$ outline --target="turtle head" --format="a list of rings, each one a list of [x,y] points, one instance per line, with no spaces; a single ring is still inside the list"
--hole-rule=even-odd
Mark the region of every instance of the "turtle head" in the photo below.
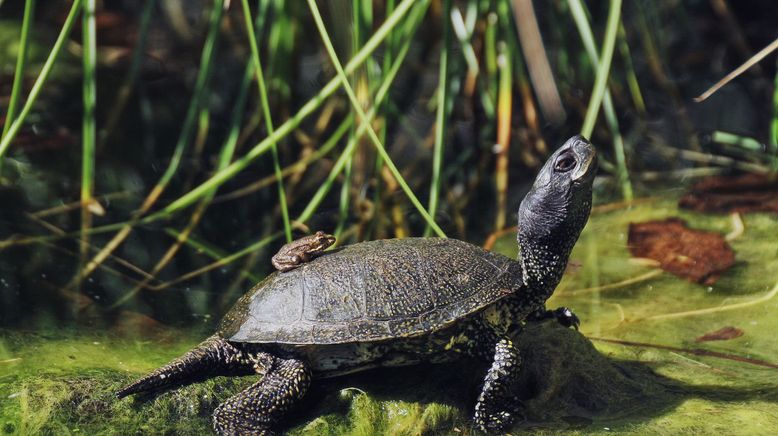
[[[574,136],[553,153],[540,171],[532,187],[520,205],[518,216],[519,234],[518,232],[519,254],[525,282],[533,293],[537,293],[543,301],[550,296],[564,272],[569,254],[588,218],[592,202],[592,184],[597,167],[595,150],[591,143],[581,136]]]

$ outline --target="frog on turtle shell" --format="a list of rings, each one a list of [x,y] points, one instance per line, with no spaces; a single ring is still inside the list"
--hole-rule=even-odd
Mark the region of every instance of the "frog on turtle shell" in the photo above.
[[[246,293],[224,317],[216,333],[188,353],[117,392],[118,397],[177,386],[215,375],[259,375],[259,381],[222,403],[213,413],[213,425],[218,434],[272,434],[293,406],[299,403],[313,381],[376,367],[448,361],[466,354],[491,363],[475,405],[474,420],[477,427],[489,431],[503,431],[513,423],[521,407],[515,391],[521,360],[513,339],[526,319],[537,314],[551,314],[565,324],[578,324],[570,310],[545,311],[545,303],[562,277],[570,253],[589,216],[596,163],[595,149],[580,135],[570,139],[548,159],[519,208],[519,257],[517,261],[456,239],[415,238],[362,242],[324,253],[285,272],[274,272]]]
[[[271,259],[272,265],[278,270],[282,272],[290,271],[303,263],[309,262],[314,258],[322,253],[328,248],[333,245],[336,240],[334,236],[318,230],[315,234],[309,235],[290,242],[281,247],[277,253]]]

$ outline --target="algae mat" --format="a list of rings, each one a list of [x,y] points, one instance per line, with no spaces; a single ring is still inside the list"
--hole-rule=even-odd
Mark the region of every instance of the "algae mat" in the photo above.
[[[778,427],[778,335],[778,295],[778,218],[761,214],[744,216],[745,231],[731,242],[738,263],[712,286],[694,284],[630,261],[626,246],[627,223],[680,215],[694,228],[729,233],[733,225],[730,217],[679,212],[671,201],[644,201],[631,208],[594,213],[571,258],[572,265],[548,306],[571,306],[582,320],[582,335],[549,322],[529,325],[520,342],[525,358],[521,387],[525,418],[512,433],[547,434],[766,434]],[[174,329],[152,341],[112,337],[91,331],[49,331],[42,332],[2,332],[0,343],[0,432],[11,434],[203,434],[210,430],[209,414],[220,401],[253,382],[253,378],[219,378],[134,401],[115,401],[112,394],[120,385],[164,363],[195,345],[208,332],[182,334]],[[372,371],[318,385],[290,421],[292,434],[472,434],[469,419],[483,365],[467,361],[455,364]],[[695,342],[696,338],[730,326],[743,335],[726,340]],[[508,236],[497,242],[496,250],[515,256],[513,237]]]

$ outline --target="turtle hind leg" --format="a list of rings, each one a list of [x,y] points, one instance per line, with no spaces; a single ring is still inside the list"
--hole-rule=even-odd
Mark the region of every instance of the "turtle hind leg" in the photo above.
[[[251,362],[244,358],[244,353],[219,336],[213,335],[182,356],[118,391],[115,396],[120,399],[132,394],[152,391],[187,384],[201,379],[210,375],[223,374],[252,374],[254,370]]]
[[[219,435],[273,435],[272,427],[305,395],[311,380],[311,371],[305,363],[296,359],[283,359],[261,352],[256,359],[255,370],[262,376],[261,380],[225,401],[213,412],[213,427]]]

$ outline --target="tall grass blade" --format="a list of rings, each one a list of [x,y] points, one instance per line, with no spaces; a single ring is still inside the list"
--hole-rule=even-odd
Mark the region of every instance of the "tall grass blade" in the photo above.
[[[260,58],[255,30],[255,26],[252,22],[250,8],[247,0],[242,0],[243,13],[251,51],[257,81],[260,100],[267,132],[269,137],[273,137],[274,129],[263,72],[262,66]],[[279,201],[284,228],[284,233],[289,243],[292,239],[291,227],[284,185],[280,164],[276,141],[271,142],[271,152],[273,160],[274,172],[276,176]]]
[[[775,78],[773,84],[773,117],[770,123],[770,150],[773,154],[773,158],[778,158],[778,68],[775,73]],[[773,159],[774,164],[773,166],[773,170],[778,171],[778,159]],[[778,65],[777,61],[775,65]]]
[[[587,110],[586,116],[582,128],[582,133],[587,137],[591,136],[592,131],[598,115],[605,92],[615,45],[621,6],[621,0],[611,0],[606,32],[601,55],[597,64],[597,71],[594,86]]]
[[[81,262],[82,266],[89,252],[89,236],[86,232],[91,226],[91,209],[93,200],[94,182],[96,131],[95,117],[96,95],[96,39],[95,0],[85,0],[84,8],[82,16],[83,60],[83,86],[82,90],[83,106],[82,131],[82,158],[81,191],[81,238],[80,251]]]
[[[500,148],[496,158],[495,173],[495,185],[497,193],[497,207],[495,219],[495,231],[499,231],[505,228],[507,204],[507,196],[509,176],[509,157],[513,102],[512,59],[510,51],[506,50],[504,44],[502,51],[498,56],[499,79],[497,117],[497,143]]]
[[[179,167],[185,148],[191,140],[211,74],[211,66],[215,63],[213,60],[224,4],[223,0],[217,0],[214,5],[210,17],[208,34],[202,51],[200,65],[193,95],[190,102],[183,125],[172,156],[167,168],[163,175],[145,199],[128,223],[124,224],[119,231],[109,242],[81,271],[74,281],[80,280],[90,275],[99,264],[103,261],[124,241],[131,231],[133,226],[143,221],[141,217],[152,207],[163,192]]]
[[[374,144],[377,150],[382,157],[388,168],[411,202],[425,220],[432,228],[438,236],[445,237],[445,233],[440,228],[429,214],[409,187],[378,138],[373,128],[368,123],[366,115],[361,107],[355,94],[348,82],[347,75],[340,62],[335,51],[316,4],[314,0],[308,0],[308,4],[331,61],[334,65],[353,107],[357,112],[362,121],[366,126],[368,136]]]
[[[292,132],[309,115],[321,106],[321,104],[341,86],[341,79],[337,77],[331,80],[311,99],[302,106],[295,115],[276,128],[275,132],[258,143],[244,156],[235,161],[225,169],[216,173],[209,179],[170,204],[160,212],[165,215],[173,214],[190,205],[205,194],[211,187],[221,185],[251,164],[256,159],[267,151],[271,145]],[[397,7],[345,67],[346,74],[350,74],[359,67],[388,35],[405,14],[416,2],[412,0],[404,0]]]
[[[624,28],[623,23],[619,23],[618,40],[619,50],[626,69],[626,78],[627,82],[633,102],[637,110],[641,114],[645,114],[646,110],[645,104],[634,67],[632,59],[631,51],[628,44],[626,32]]]
[[[347,145],[333,166],[327,178],[311,199],[303,211],[294,221],[298,223],[306,223],[314,213],[331,188],[335,180],[351,157],[356,145],[375,115],[377,108],[381,106],[388,94],[392,83],[399,71],[408,52],[412,38],[421,22],[429,3],[425,1],[416,6],[409,15],[405,36],[407,40],[400,48],[393,63],[386,73],[374,99],[375,104],[370,110],[366,118],[367,122],[359,125],[356,135],[351,136]],[[228,264],[265,246],[282,236],[282,232],[276,232],[250,245],[239,251],[223,257],[216,262],[185,274],[171,281],[151,289],[158,290],[185,281],[212,270]],[[352,112],[347,117],[330,140],[319,151],[332,146],[339,140],[352,125],[354,118]],[[143,220],[148,220],[154,217],[149,216]]]
[[[430,216],[434,217],[437,211],[440,193],[441,171],[445,138],[448,103],[448,53],[451,40],[451,15],[452,7],[451,0],[444,0],[442,16],[443,20],[443,35],[441,48],[437,94],[436,122],[435,127],[435,137],[428,208]],[[428,221],[424,231],[425,237],[430,235],[432,228]]]
[[[62,49],[63,45],[68,38],[82,5],[82,0],[74,0],[68,15],[43,67],[42,68],[17,118],[12,121],[7,118],[6,123],[12,123],[0,141],[0,162],[14,138],[19,131],[43,87],[56,60]]]
[[[324,143],[312,153],[306,156],[294,163],[289,165],[283,169],[281,175],[284,177],[304,171],[308,164],[316,161],[330,152],[338,143],[351,127],[353,123],[353,116],[347,116]],[[275,174],[265,177],[241,188],[220,195],[215,198],[215,202],[231,201],[257,191],[273,183],[277,183]]]
[[[149,209],[166,188],[168,184],[177,171],[187,146],[191,142],[195,129],[195,125],[208,89],[212,70],[217,43],[220,35],[219,27],[226,0],[217,0],[212,7],[211,15],[209,19],[209,29],[202,52],[198,74],[194,88],[194,92],[189,104],[182,128],[169,164],[162,176],[145,201],[140,210],[144,213]]]
[[[533,5],[531,0],[513,0],[513,11],[521,47],[525,58],[531,81],[535,90],[541,110],[546,118],[554,124],[563,122],[566,116],[542,39]]]
[[[221,249],[190,235],[189,237],[185,239],[187,245],[211,258],[218,261],[228,256],[229,254]],[[165,230],[166,234],[177,240],[181,239],[181,232],[168,226]],[[262,278],[248,271],[244,271],[244,276],[255,283],[259,282]],[[159,290],[162,285],[154,287],[154,290]]]
[[[231,117],[229,133],[220,151],[217,164],[217,170],[226,167],[232,159],[240,133],[240,124],[245,113],[246,99],[254,70],[254,64],[249,62],[246,66],[243,78]],[[176,232],[175,241],[164,254],[151,271],[151,277],[155,276],[164,269],[177,253],[181,246],[187,243],[192,233],[201,219],[216,193],[215,188],[198,203],[187,224],[180,232]],[[151,279],[147,278],[129,291],[114,303],[111,307],[116,308],[127,302],[149,283]]]
[[[27,60],[27,54],[29,46],[29,36],[35,8],[36,0],[26,0],[18,49],[13,83],[9,102],[5,118],[3,129],[0,138],[5,137],[16,115],[16,112],[23,88],[24,79]]]
[[[623,139],[618,126],[618,121],[609,91],[606,87],[615,44],[615,40],[618,30],[621,5],[621,0],[612,0],[607,23],[605,39],[601,57],[596,51],[593,34],[587,16],[586,11],[580,0],[568,0],[571,12],[584,44],[585,49],[597,71],[594,87],[581,132],[587,138],[591,136],[601,104],[613,138],[614,154],[616,158],[616,171],[622,190],[622,196],[629,202],[633,197],[632,188],[626,164]]]

